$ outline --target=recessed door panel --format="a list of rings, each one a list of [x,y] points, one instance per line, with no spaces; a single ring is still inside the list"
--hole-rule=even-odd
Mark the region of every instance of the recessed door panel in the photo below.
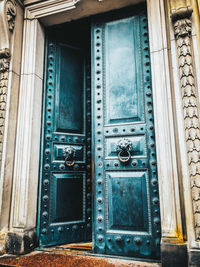
[[[106,57],[104,57],[105,63],[105,99],[106,105],[104,110],[106,114],[105,118],[107,124],[111,123],[135,121],[142,121],[142,111],[140,104],[142,100],[141,92],[137,90],[137,86],[139,85],[141,77],[141,64],[138,64],[140,59],[139,54],[135,53],[139,46],[138,38],[139,32],[135,31],[135,25],[138,20],[134,17],[120,20],[108,22],[105,25],[104,33],[106,41],[105,43]],[[98,41],[95,45],[98,46]]]
[[[148,27],[146,11],[135,9],[134,13],[127,15],[123,14],[116,16],[105,16],[94,21],[92,29],[92,59],[93,73],[92,77],[93,109],[93,126],[94,176],[95,180],[94,189],[94,249],[97,253],[156,259],[160,258],[160,222],[155,141],[153,117],[153,107],[150,60],[148,37]]]
[[[85,222],[85,177],[85,173],[77,173],[52,173],[51,188],[51,197],[50,201],[51,211],[50,217],[51,219],[50,224],[64,222],[64,223],[68,222],[68,224],[80,222]]]
[[[84,129],[84,117],[79,115],[84,113],[84,105],[85,101],[84,92],[84,56],[81,50],[77,48],[71,47],[61,46],[57,53],[58,60],[56,65],[57,77],[57,87],[61,89],[55,92],[56,95],[55,100],[55,122],[54,120],[55,127],[55,131],[60,132],[68,132],[83,133]],[[68,62],[68,64],[65,63]]]
[[[128,231],[132,231],[149,232],[148,216],[150,216],[149,209],[149,198],[147,193],[148,189],[148,177],[146,172],[142,171],[107,171],[105,179],[106,197],[107,200],[105,213],[107,217],[106,223],[106,228],[107,232],[111,232],[116,233],[120,231],[124,233]]]

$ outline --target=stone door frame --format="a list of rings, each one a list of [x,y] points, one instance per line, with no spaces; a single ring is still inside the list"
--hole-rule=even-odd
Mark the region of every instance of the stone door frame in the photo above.
[[[44,51],[44,44],[45,40],[44,29],[46,25],[61,23],[71,19],[72,13],[76,18],[85,16],[84,10],[79,9],[79,6],[83,0],[48,0],[25,7],[22,56],[22,61],[20,87],[17,128],[15,152],[15,159],[13,180],[10,225],[9,232],[32,238],[35,234],[37,215],[38,181],[39,177],[40,141],[41,128],[41,114],[43,83]],[[166,17],[164,7],[164,0],[147,0],[151,62],[155,128],[157,156],[161,218],[162,240],[162,245],[168,240],[172,240],[174,244],[179,243],[183,240],[183,234],[179,185],[177,161],[176,155],[175,134],[172,101],[170,78],[170,67],[168,55],[168,49]],[[138,3],[138,0],[126,0],[127,5]],[[100,2],[93,0],[96,5],[112,1],[108,0]]]

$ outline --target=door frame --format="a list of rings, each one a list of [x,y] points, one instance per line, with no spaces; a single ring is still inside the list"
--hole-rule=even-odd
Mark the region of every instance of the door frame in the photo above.
[[[20,87],[18,117],[14,173],[13,194],[11,207],[10,230],[16,232],[24,231],[35,232],[37,215],[37,206],[39,171],[41,120],[42,94],[43,88],[44,50],[45,40],[44,27],[52,23],[57,24],[73,18],[80,18],[86,15],[83,10],[81,14],[81,7],[82,1],[73,0],[61,1],[57,8],[53,8],[57,0],[53,1],[51,0],[28,6],[25,9],[25,13],[23,43],[23,49]],[[161,218],[162,242],[168,238],[172,239],[179,244],[180,236],[184,236],[183,235],[180,198],[175,140],[175,135],[170,78],[166,24],[166,17],[164,7],[164,0],[147,1],[149,32],[152,78],[152,84],[154,108],[155,134],[156,138],[159,191]],[[145,1],[132,0],[126,0],[125,5],[134,4]],[[120,8],[120,1],[115,1],[118,2]],[[23,155],[27,155],[25,159]]]

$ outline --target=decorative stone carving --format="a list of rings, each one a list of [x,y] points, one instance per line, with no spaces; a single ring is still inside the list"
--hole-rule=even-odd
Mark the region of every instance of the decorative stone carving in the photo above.
[[[192,22],[190,18],[192,13],[192,9],[187,7],[187,9],[182,9],[186,12],[180,12],[176,13],[175,10],[172,14],[172,18],[174,25],[174,32],[176,40],[178,56],[179,68],[179,73],[181,89],[182,97],[182,103],[184,120],[185,132],[185,136],[187,148],[189,171],[190,178],[191,184],[191,191],[193,208],[195,232],[196,240],[200,242],[200,123],[199,119],[198,98],[195,83],[193,64],[191,41]]]
[[[8,49],[4,49],[0,50],[0,164],[1,164],[3,148],[3,143],[4,133],[5,123],[6,111],[7,97],[8,79],[9,72],[10,54]]]
[[[0,168],[1,166],[2,157],[3,149],[3,143],[5,126],[6,112],[7,101],[8,79],[9,74],[10,56],[10,52],[9,48],[10,44],[10,34],[13,32],[15,24],[16,10],[16,5],[14,1],[15,0],[0,0]]]
[[[6,10],[7,16],[8,26],[10,31],[13,32],[15,24],[16,10],[16,3],[12,0],[8,0],[6,3]]]
[[[181,19],[176,21],[174,24],[174,31],[176,39],[178,40],[182,37],[184,37],[188,35],[189,36],[191,35],[191,31],[192,25],[191,20],[187,18],[183,19]]]

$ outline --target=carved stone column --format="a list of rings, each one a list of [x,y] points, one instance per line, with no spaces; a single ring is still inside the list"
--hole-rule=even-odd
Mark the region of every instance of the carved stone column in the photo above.
[[[185,130],[185,137],[187,148],[189,171],[190,178],[191,184],[191,193],[193,208],[195,235],[197,241],[200,241],[200,127],[199,116],[198,99],[196,87],[194,74],[191,41],[192,22],[191,21],[192,7],[187,7],[172,12],[172,17],[174,28],[174,32],[176,40],[178,57],[179,67],[179,74],[182,98],[182,104],[184,120]]]
[[[1,166],[2,157],[3,147],[4,132],[5,126],[6,106],[7,102],[7,95],[8,81],[8,77],[10,60],[10,56],[9,49],[1,49],[0,52],[0,168]]]
[[[7,99],[8,80],[10,61],[10,49],[9,51],[10,44],[10,40],[11,36],[10,36],[13,32],[15,24],[16,10],[16,5],[14,1],[15,0],[0,0],[0,171],[1,169],[2,162],[3,144],[4,138],[5,122]]]
[[[190,201],[191,208],[185,210],[186,213],[187,233],[189,256],[189,266],[200,266],[200,241],[200,167],[200,117],[199,100],[195,72],[195,65],[193,56],[192,37],[192,21],[191,16],[193,11],[189,0],[181,1],[177,1],[171,0],[171,17],[173,25],[175,40],[177,49],[179,76],[181,95],[182,109],[183,115],[185,140],[187,156],[187,161],[188,177],[184,178],[188,181],[183,184],[189,188],[183,188],[184,195],[186,191],[191,195],[189,199],[185,194],[185,201]],[[193,216],[192,220],[187,218]]]

